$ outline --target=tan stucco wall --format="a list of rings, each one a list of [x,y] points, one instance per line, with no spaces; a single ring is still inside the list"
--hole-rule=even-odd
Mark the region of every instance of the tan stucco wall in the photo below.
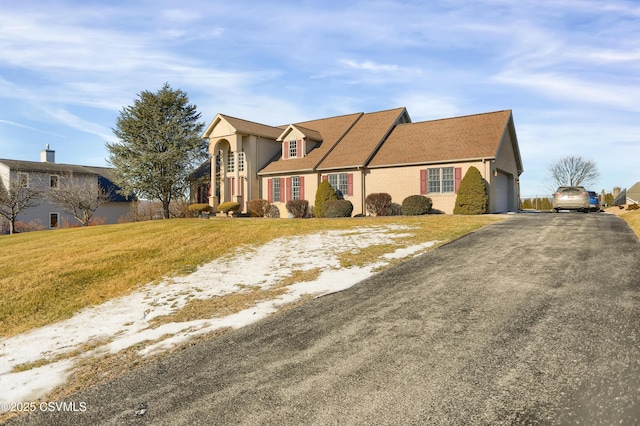
[[[399,204],[407,197],[413,195],[420,195],[420,171],[428,168],[443,167],[460,167],[463,178],[470,166],[475,166],[480,172],[482,176],[486,179],[486,175],[489,169],[489,163],[484,163],[480,161],[471,163],[450,163],[435,165],[429,165],[372,169],[366,177],[366,195],[373,193],[389,193],[392,197],[392,202]],[[433,204],[433,208],[448,214],[452,214],[455,206],[456,193],[445,193],[441,194],[433,193],[423,194],[432,199]]]
[[[503,137],[495,161],[493,162],[489,181],[490,185],[490,211],[493,212],[497,211],[495,202],[496,198],[495,192],[496,188],[495,182],[496,176],[496,171],[508,176],[509,182],[510,197],[509,206],[510,210],[517,210],[519,206],[519,183],[518,168],[513,147],[513,142],[510,133],[507,131]]]

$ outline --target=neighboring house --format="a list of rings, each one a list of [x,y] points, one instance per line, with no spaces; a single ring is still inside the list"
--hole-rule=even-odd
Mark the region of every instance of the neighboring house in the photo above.
[[[120,188],[114,184],[110,178],[112,172],[111,168],[61,164],[55,163],[55,151],[49,149],[48,144],[46,149],[41,152],[41,162],[0,159],[0,182],[7,190],[13,181],[22,181],[30,188],[41,190],[42,195],[37,206],[25,210],[18,215],[17,220],[31,227],[39,227],[45,229],[52,229],[70,225],[77,226],[81,223],[76,220],[66,207],[55,202],[48,197],[49,192],[57,190],[64,184],[64,180],[71,175],[78,184],[97,189],[99,186],[110,195],[109,201],[99,206],[92,219],[108,224],[117,223],[122,218],[129,214],[134,197],[125,197],[117,193]]]
[[[633,186],[627,189],[620,191],[618,195],[615,198],[613,205],[639,204],[640,204],[640,182],[636,182]]]
[[[209,140],[209,151],[215,162],[204,163],[192,176],[191,202],[205,201],[206,196],[213,207],[224,201],[237,201],[245,212],[249,200],[260,198],[270,200],[286,218],[286,201],[294,199],[306,199],[313,205],[317,188],[322,180],[328,180],[332,186],[355,205],[353,214],[366,214],[365,199],[370,193],[386,192],[392,196],[393,202],[400,203],[409,195],[423,194],[433,199],[433,209],[452,214],[459,182],[471,165],[477,167],[487,183],[490,212],[517,211],[519,202],[519,177],[523,170],[512,114],[509,110],[454,118],[412,123],[405,107],[371,113],[358,113],[274,127],[218,114],[202,135]]]

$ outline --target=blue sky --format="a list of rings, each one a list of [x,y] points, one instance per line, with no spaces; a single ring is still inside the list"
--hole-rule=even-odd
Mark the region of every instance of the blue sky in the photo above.
[[[112,131],[122,106],[131,105],[141,90],[158,91],[165,82],[186,92],[207,124],[218,112],[267,124],[276,125],[355,112],[368,112],[406,106],[413,122],[508,109],[512,109],[525,170],[520,182],[523,197],[549,193],[548,164],[566,155],[578,155],[596,162],[602,177],[591,189],[611,191],[614,186],[629,187],[640,179],[640,2],[619,0],[605,1],[568,0],[316,1],[127,1],[55,0],[48,2],[0,0],[0,158],[39,161],[39,154],[47,142],[56,152],[56,162],[106,166],[105,141],[116,141]]]

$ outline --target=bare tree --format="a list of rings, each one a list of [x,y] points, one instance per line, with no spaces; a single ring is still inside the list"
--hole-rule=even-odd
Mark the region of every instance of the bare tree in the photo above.
[[[594,184],[600,175],[596,163],[593,161],[585,159],[579,156],[567,156],[551,164],[548,169],[552,183],[553,190],[560,186],[586,186]]]
[[[14,180],[10,182],[8,189],[1,181],[0,184],[0,215],[8,220],[9,224],[9,230],[10,234],[14,234],[16,220],[18,215],[25,210],[38,206],[40,202],[41,191],[35,188],[30,188],[24,181],[18,180]]]
[[[52,189],[49,195],[52,200],[62,205],[84,226],[88,226],[97,209],[102,205],[111,200],[112,195],[112,189],[106,189],[100,186],[98,182],[97,176],[75,176],[70,172],[60,177],[57,188]],[[94,179],[88,183],[87,179]]]

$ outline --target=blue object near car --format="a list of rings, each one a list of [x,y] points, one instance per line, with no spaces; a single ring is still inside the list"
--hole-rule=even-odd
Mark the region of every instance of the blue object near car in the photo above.
[[[594,191],[587,191],[589,195],[590,201],[590,210],[593,211],[597,211],[597,212],[601,211],[601,206],[599,198],[596,192]]]

